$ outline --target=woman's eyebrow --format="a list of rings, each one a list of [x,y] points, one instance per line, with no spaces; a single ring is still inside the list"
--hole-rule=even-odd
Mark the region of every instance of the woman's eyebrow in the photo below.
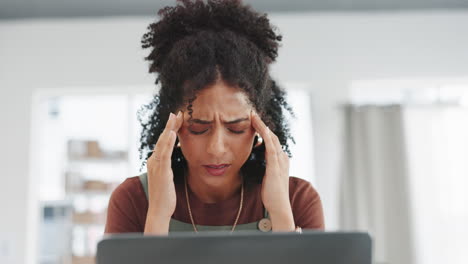
[[[227,121],[223,123],[227,124],[234,124],[246,121],[250,120],[249,119],[247,116],[246,118],[242,118],[236,119],[232,121]]]
[[[250,120],[249,119],[248,117],[244,118],[240,118],[230,121],[226,121],[222,123],[226,124],[234,124],[246,121]],[[212,121],[210,121],[198,119],[194,119],[190,120],[194,123],[201,124],[210,124],[214,122]]]

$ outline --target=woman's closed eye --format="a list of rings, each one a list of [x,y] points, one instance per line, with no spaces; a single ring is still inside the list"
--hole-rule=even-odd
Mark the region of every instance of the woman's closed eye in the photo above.
[[[233,133],[237,134],[241,134],[245,132],[245,130],[241,130],[227,129]]]
[[[197,135],[200,135],[206,132],[208,129],[207,129],[200,131],[189,129],[188,129],[190,133]]]

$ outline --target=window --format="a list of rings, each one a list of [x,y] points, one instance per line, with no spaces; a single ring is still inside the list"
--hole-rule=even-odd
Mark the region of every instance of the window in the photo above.
[[[468,84],[447,80],[415,80],[413,81],[374,81],[356,82],[352,87],[352,94],[353,102],[360,105],[373,105],[377,107],[383,105],[397,104],[402,106],[404,121],[402,125],[404,137],[408,179],[408,187],[411,206],[411,221],[410,226],[413,239],[413,247],[414,263],[418,264],[445,263],[465,263],[467,257],[466,250],[468,229],[466,225],[468,221],[468,194],[464,188],[468,183],[468,166],[466,162],[468,151]],[[385,247],[384,241],[375,241],[377,247]],[[395,190],[386,190],[390,193],[395,193]],[[383,251],[392,250],[388,248]],[[380,191],[386,188],[383,186]]]

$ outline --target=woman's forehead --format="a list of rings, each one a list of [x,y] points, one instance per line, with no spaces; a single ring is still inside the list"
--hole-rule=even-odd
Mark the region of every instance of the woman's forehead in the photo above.
[[[250,119],[251,107],[247,105],[245,106],[235,107],[232,105],[227,105],[221,108],[205,105],[199,107],[193,106],[192,119],[198,119],[204,121],[211,121],[219,119],[224,122],[228,122],[240,119]],[[186,115],[185,119],[189,119],[191,116]]]
[[[244,117],[248,116],[252,108],[248,100],[248,98],[242,90],[238,88],[231,87],[222,82],[218,82],[212,86],[204,89],[197,93],[196,99],[192,103],[193,115],[191,116],[202,119],[210,118],[211,121],[215,116],[219,115],[224,119],[228,119]]]

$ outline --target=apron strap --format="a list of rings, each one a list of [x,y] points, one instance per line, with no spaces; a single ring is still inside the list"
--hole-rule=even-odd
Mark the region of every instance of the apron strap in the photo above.
[[[148,181],[147,174],[146,172],[140,175],[139,176],[140,181],[142,185],[144,191],[147,199],[147,201],[149,197],[148,192]]]
[[[264,218],[269,218],[269,214],[265,207],[264,208]]]

